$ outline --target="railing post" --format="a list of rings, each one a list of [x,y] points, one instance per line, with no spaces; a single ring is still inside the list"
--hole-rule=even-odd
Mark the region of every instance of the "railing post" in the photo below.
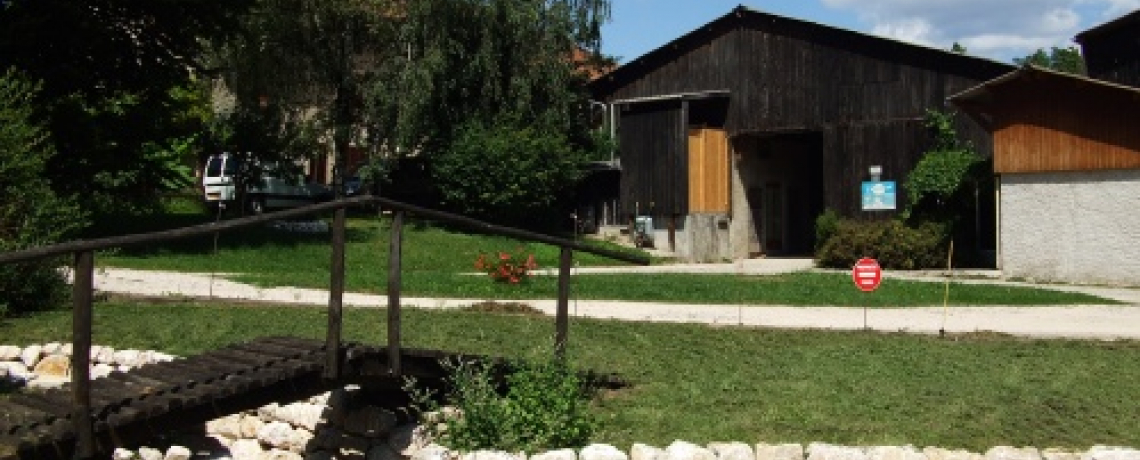
[[[404,211],[395,211],[393,217],[390,240],[388,283],[387,289],[388,297],[388,360],[391,374],[398,375],[402,374],[401,367],[400,337],[401,327],[401,297],[402,243],[402,231],[405,215]]]
[[[571,271],[573,255],[572,250],[568,247],[562,247],[560,257],[556,319],[555,357],[561,360],[565,358],[565,353],[568,331],[569,301],[569,292]]]
[[[76,436],[76,447],[74,459],[89,459],[95,456],[94,428],[91,413],[90,384],[90,353],[92,344],[93,318],[93,287],[94,255],[92,251],[75,252],[75,262],[73,288],[73,334],[72,338],[73,350],[71,358],[72,376],[71,380],[73,401],[72,415]]]
[[[340,363],[341,341],[345,268],[345,208],[341,207],[335,211],[332,233],[332,249],[330,271],[330,282],[328,312],[328,323],[326,341],[326,362],[324,375],[325,379],[340,379]]]

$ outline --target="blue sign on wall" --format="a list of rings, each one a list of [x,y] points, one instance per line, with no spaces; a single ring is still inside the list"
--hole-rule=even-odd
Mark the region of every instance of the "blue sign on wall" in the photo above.
[[[893,181],[866,181],[862,183],[862,209],[865,211],[871,211],[896,210],[896,183]]]

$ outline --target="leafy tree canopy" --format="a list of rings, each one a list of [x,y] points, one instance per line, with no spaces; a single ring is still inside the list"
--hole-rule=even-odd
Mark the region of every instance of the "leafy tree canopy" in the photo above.
[[[1086,71],[1083,58],[1078,48],[1074,46],[1063,48],[1053,47],[1047,52],[1043,49],[1039,49],[1035,52],[1023,58],[1016,58],[1013,60],[1015,64],[1022,65],[1030,64],[1058,71],[1079,75],[1086,75]]]

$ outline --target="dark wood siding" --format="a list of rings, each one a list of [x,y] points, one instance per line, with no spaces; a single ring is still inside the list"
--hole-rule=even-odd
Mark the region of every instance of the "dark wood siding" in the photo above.
[[[879,164],[883,169],[882,179],[896,181],[899,186],[898,204],[900,209],[906,205],[905,191],[901,186],[905,180],[905,175],[915,166],[929,146],[929,137],[926,133],[922,120],[897,120],[893,121],[877,121],[854,124],[833,125],[824,131],[823,181],[824,207],[834,209],[844,215],[861,215],[860,182],[869,179],[868,167]],[[884,217],[896,215],[891,212],[877,212],[864,215]]]
[[[824,134],[825,204],[851,216],[857,211],[858,181],[866,176],[866,165],[882,164],[890,178],[902,182],[921,154],[928,134],[921,122],[928,109],[945,110],[947,97],[1013,70],[1013,66],[765,14],[739,10],[622,67],[593,85],[597,96],[608,101],[727,89],[724,126],[730,138],[786,132],[815,132]],[[635,123],[621,126],[623,181],[634,182],[630,187],[623,186],[623,200],[630,212],[648,184],[677,176],[655,169],[641,170],[645,158],[630,158],[626,155],[643,155],[644,146],[673,155],[686,149],[684,136]],[[992,155],[992,143],[987,133],[964,115],[957,124],[983,155]],[[682,194],[672,200],[682,214],[687,212]],[[625,133],[632,125],[640,132]],[[652,168],[666,167],[658,161]],[[677,142],[668,147],[661,142]]]
[[[624,214],[631,216],[638,214],[661,218],[682,213],[687,208],[687,138],[683,122],[683,103],[678,101],[663,103],[645,104],[632,106],[622,112],[619,127],[621,163],[623,174],[621,184],[621,202]]]
[[[1140,39],[1140,24],[1132,24],[1127,27],[1085,39],[1081,46],[1086,65],[1088,76],[1093,78],[1136,87],[1140,87]]]

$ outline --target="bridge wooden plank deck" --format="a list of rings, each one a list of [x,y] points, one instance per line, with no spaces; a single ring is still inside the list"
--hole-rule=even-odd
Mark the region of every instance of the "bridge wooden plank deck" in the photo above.
[[[399,389],[405,375],[432,382],[445,378],[440,360],[452,357],[464,359],[487,359],[432,350],[401,349],[402,376],[389,373],[387,348],[345,344],[341,348],[341,377],[332,379],[325,377],[326,344],[321,341],[289,337],[265,337],[250,342],[240,343],[182,359],[142,366],[127,372],[116,371],[105,377],[91,381],[91,415],[94,422],[97,451],[107,453],[119,446],[131,446],[173,429],[202,424],[211,419],[261,406],[271,402],[300,399],[365,379]],[[0,460],[47,459],[71,459],[74,453],[76,437],[72,408],[74,404],[72,391],[66,387],[53,390],[21,392],[0,400]]]

